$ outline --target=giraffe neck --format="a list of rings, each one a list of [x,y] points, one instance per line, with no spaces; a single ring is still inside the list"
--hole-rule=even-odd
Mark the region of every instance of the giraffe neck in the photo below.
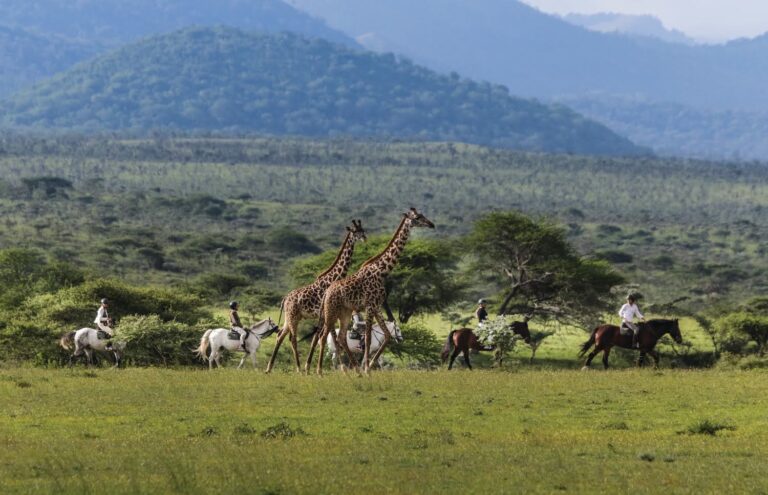
[[[410,218],[405,217],[396,231],[388,245],[382,253],[370,262],[371,265],[375,265],[376,271],[380,276],[385,277],[393,270],[399,259],[403,251],[411,230],[412,222]]]
[[[317,278],[315,283],[321,285],[329,285],[333,282],[346,276],[348,268],[351,263],[354,247],[356,240],[352,233],[348,232],[343,242],[335,260],[331,266]]]

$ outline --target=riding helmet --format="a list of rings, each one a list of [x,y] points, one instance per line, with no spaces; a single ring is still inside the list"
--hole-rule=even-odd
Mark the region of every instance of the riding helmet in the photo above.
[[[236,301],[231,301],[229,304],[230,309],[236,309],[238,306],[238,302]]]
[[[486,304],[486,300],[484,299],[479,299],[478,302],[478,304]]]
[[[108,304],[109,302],[110,301],[106,298],[103,298],[100,300],[101,304]]]

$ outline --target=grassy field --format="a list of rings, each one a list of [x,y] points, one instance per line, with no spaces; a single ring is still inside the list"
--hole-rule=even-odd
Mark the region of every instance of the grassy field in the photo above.
[[[0,383],[0,486],[2,493],[442,493],[447,491],[469,493],[766,493],[768,486],[765,472],[768,449],[768,376],[763,372],[682,371],[529,371],[513,368],[508,371],[379,372],[367,377],[331,373],[323,378],[231,370],[213,372],[151,369],[101,370],[1,369]]]

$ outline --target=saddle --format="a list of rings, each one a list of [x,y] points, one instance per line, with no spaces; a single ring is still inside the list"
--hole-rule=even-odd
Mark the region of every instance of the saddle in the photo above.
[[[229,330],[231,331],[228,334],[228,338],[231,340],[240,340],[240,335],[237,331],[233,330]],[[248,329],[244,329],[246,332],[246,341],[250,334],[250,330]]]
[[[360,332],[356,331],[351,331],[347,334],[349,339],[354,340],[362,340],[363,336]]]
[[[632,337],[634,334],[633,330],[627,326],[623,324],[620,327],[620,334],[623,336],[627,336]]]
[[[97,339],[100,340],[108,340],[112,338],[108,333],[102,330],[97,330]]]

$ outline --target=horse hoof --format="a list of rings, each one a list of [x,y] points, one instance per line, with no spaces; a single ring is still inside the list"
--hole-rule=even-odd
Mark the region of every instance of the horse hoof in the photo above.
[[[581,369],[581,371],[588,371],[592,369],[588,366],[583,366]]]

